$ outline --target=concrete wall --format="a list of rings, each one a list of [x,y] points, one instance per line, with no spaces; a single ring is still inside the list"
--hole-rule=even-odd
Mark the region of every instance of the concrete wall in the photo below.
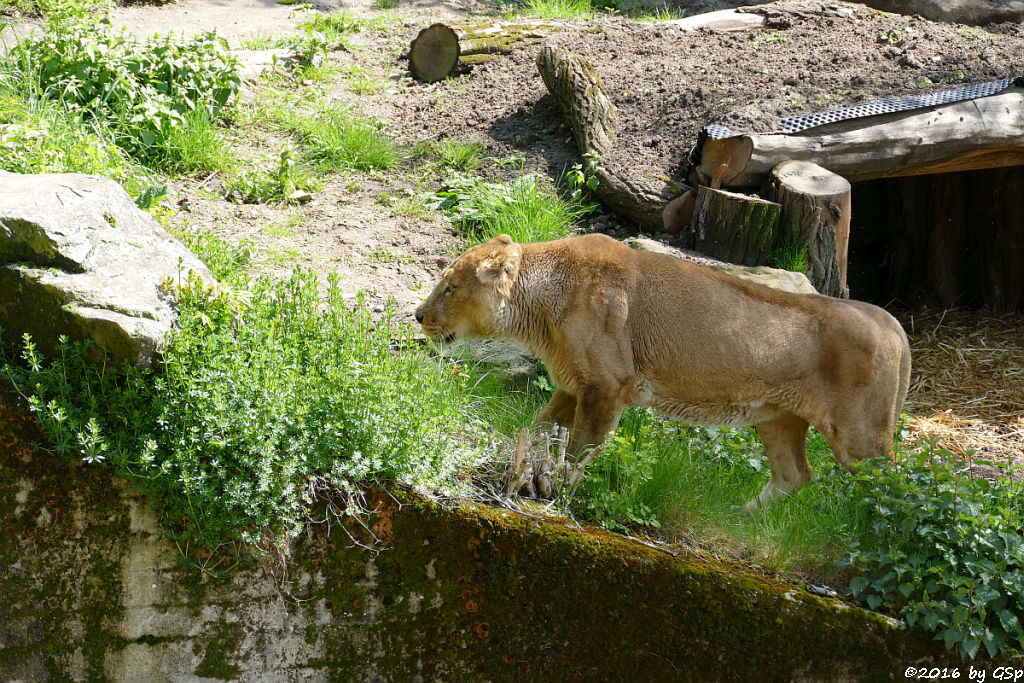
[[[316,525],[294,543],[286,563],[272,552],[259,558],[225,545],[210,557],[189,547],[188,556],[206,565],[204,570],[184,560],[181,550],[159,534],[156,516],[128,484],[103,470],[41,455],[28,446],[31,430],[25,417],[0,403],[0,680],[198,681],[203,680],[314,681],[517,680],[764,680],[848,677],[879,681],[917,660],[934,665],[942,661],[941,647],[926,637],[839,601],[823,601],[801,589],[705,558],[675,557],[609,534],[470,505],[448,510],[403,492],[373,494],[382,511],[373,521],[382,552],[356,547],[341,525]]]

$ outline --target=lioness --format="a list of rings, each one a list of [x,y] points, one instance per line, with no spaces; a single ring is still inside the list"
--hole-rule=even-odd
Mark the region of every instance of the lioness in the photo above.
[[[635,251],[608,236],[594,234],[541,243],[518,244],[505,234],[469,249],[444,271],[440,282],[415,314],[428,336],[442,339],[492,337],[517,339],[544,361],[557,388],[537,419],[538,426],[563,425],[572,428],[569,452],[576,455],[588,447],[599,447],[618,422],[625,406],[652,406],[668,416],[697,424],[727,426],[755,425],[765,445],[771,472],[770,482],[746,508],[753,509],[804,485],[813,475],[804,450],[808,425],[814,425],[827,439],[838,462],[848,467],[857,460],[892,453],[893,433],[909,384],[910,352],[906,334],[898,322],[883,309],[866,303],[776,290],[665,255]]]

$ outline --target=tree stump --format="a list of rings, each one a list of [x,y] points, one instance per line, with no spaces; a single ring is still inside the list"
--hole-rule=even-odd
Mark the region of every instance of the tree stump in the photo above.
[[[693,222],[696,251],[727,262],[750,266],[765,264],[775,241],[776,230],[781,210],[781,205],[757,197],[701,186],[697,191]]]
[[[790,246],[806,250],[809,280],[821,294],[845,298],[849,296],[846,280],[851,211],[851,185],[846,179],[814,163],[803,161],[786,161],[776,166],[771,172],[768,183],[767,196],[780,204],[782,208],[779,220],[777,246]]]
[[[465,65],[478,64],[497,55],[509,54],[516,48],[538,42],[555,29],[554,25],[545,22],[525,21],[521,22],[498,22],[463,24],[452,24],[436,23],[422,30],[410,45],[409,56],[410,70],[414,76],[427,82],[434,82],[449,76],[460,62]]]

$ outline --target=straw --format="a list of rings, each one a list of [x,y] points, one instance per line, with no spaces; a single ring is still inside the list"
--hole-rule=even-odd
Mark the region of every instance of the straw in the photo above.
[[[913,367],[910,388],[904,410],[908,415],[908,438],[938,438],[941,447],[965,457],[973,450],[976,458],[1024,464],[1024,317],[1019,314],[994,314],[980,311],[950,310],[918,310],[897,315],[910,337]]]

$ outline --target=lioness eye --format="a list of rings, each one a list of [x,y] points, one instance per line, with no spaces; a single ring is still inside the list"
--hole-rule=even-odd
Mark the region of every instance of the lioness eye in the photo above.
[[[446,283],[446,286],[444,290],[444,294],[447,295],[451,293],[455,288],[455,286],[454,285],[450,283]]]

